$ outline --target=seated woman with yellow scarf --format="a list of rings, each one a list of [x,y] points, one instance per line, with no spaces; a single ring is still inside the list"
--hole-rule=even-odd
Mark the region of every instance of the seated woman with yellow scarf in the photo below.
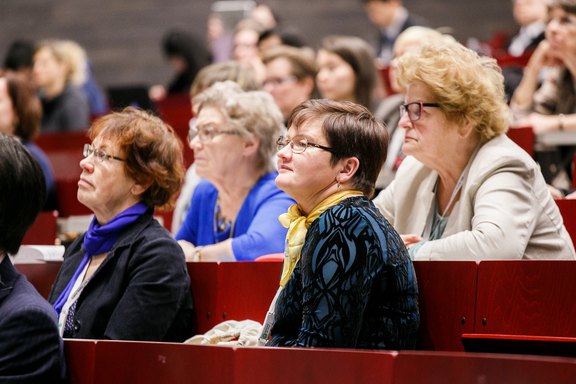
[[[275,183],[298,203],[279,219],[288,230],[281,286],[266,322],[262,338],[268,339],[266,346],[283,346],[388,349],[411,349],[415,348],[419,319],[416,279],[412,263],[399,235],[370,201],[378,174],[386,157],[388,138],[386,129],[363,107],[354,103],[323,100],[309,100],[297,107],[288,122],[289,129],[286,135],[278,139],[278,173]]]

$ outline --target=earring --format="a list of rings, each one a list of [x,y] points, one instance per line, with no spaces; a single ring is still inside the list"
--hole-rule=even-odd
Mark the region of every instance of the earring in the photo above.
[[[340,178],[336,178],[337,186],[337,192],[341,191],[340,190],[341,185],[339,179]]]

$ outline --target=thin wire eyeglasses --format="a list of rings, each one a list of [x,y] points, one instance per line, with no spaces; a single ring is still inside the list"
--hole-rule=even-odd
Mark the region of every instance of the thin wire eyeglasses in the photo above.
[[[231,135],[235,135],[239,132],[235,130],[219,130],[215,124],[209,124],[198,126],[197,122],[197,118],[192,118],[189,122],[189,128],[188,139],[191,143],[197,136],[201,143],[209,142],[209,141],[213,140],[216,136],[226,134]]]
[[[399,107],[400,111],[400,116],[403,117],[407,112],[409,118],[411,122],[415,122],[421,118],[422,108],[425,107],[430,107],[439,108],[441,107],[439,103],[426,103],[417,101],[419,102],[413,102],[405,104],[401,104]]]
[[[269,86],[279,86],[286,83],[290,83],[298,81],[298,78],[294,76],[287,76],[283,77],[272,77],[264,80],[263,85],[264,87]]]
[[[93,155],[96,160],[100,163],[102,163],[105,161],[112,159],[119,161],[127,161],[124,159],[111,155],[108,154],[103,150],[95,148],[90,144],[84,144],[83,153],[83,157],[87,158],[91,155]]]
[[[305,152],[309,145],[329,152],[333,154],[335,153],[334,149],[329,147],[317,144],[310,142],[304,137],[300,136],[296,136],[291,139],[284,136],[279,136],[276,142],[277,148],[278,151],[282,149],[288,145],[290,145],[291,151],[298,154]]]

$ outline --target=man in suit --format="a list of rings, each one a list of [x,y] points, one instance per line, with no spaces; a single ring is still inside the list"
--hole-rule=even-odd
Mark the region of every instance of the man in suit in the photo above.
[[[412,26],[419,25],[426,26],[428,23],[423,19],[417,16],[411,15],[403,5],[401,0],[362,0],[367,15],[370,20],[379,30],[379,35],[376,55],[383,66],[388,66],[393,57],[392,49],[397,36],[406,29]]]
[[[0,133],[0,383],[64,383],[66,375],[63,344],[58,332],[56,314],[54,310],[24,277],[17,272],[8,256],[16,254],[26,231],[33,222],[43,206],[46,195],[43,173],[37,162],[19,141]]]

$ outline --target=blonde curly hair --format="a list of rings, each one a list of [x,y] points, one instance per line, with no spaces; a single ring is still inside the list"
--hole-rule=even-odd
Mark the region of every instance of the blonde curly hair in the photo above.
[[[507,131],[510,119],[510,113],[506,102],[504,90],[504,79],[500,68],[495,59],[481,56],[457,42],[443,41],[424,45],[420,49],[406,53],[398,61],[398,81],[404,87],[413,83],[420,83],[427,87],[432,94],[434,101],[439,103],[447,119],[459,125],[470,123],[474,126],[480,137],[481,141],[485,142]]]

